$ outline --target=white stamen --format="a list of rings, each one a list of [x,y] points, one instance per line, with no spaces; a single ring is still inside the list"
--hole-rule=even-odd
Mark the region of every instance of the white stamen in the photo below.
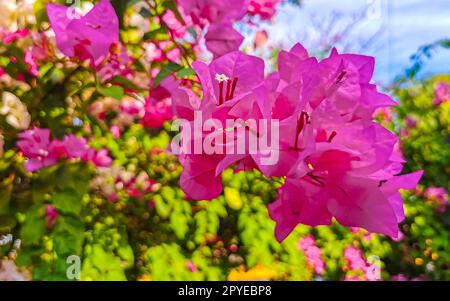
[[[228,78],[225,74],[217,74],[216,73],[215,78],[218,82],[225,82],[229,80],[229,76]]]

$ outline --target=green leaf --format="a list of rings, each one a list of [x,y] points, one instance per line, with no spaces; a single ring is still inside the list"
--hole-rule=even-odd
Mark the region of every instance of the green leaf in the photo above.
[[[82,248],[84,237],[84,226],[82,222],[78,219],[74,217],[70,216],[59,215],[56,223],[52,233],[52,237],[54,242],[54,248],[58,255],[81,255]]]
[[[0,193],[0,215],[9,213],[9,204],[11,197],[11,192],[13,187],[12,183],[13,177],[9,177],[11,178],[7,178],[2,182],[0,184],[0,189],[3,193]]]
[[[160,27],[160,28],[147,32],[144,34],[143,39],[144,41],[151,40],[162,40],[162,36],[166,37],[168,33],[168,32],[167,28],[163,27]]]
[[[65,191],[59,192],[54,196],[52,200],[54,205],[57,210],[66,213],[72,213],[76,215],[80,214],[82,207],[82,197],[77,191],[70,189],[66,189]]]
[[[61,190],[71,189],[81,198],[84,194],[88,192],[88,187],[91,176],[88,165],[83,163],[77,164],[70,164],[62,165],[57,172],[57,179],[53,179],[53,182],[56,182],[57,187]]]
[[[46,229],[46,222],[44,217],[44,213],[43,206],[39,205],[34,205],[36,206],[31,207],[27,213],[25,221],[21,229],[21,238],[24,246],[34,245],[32,244],[38,243],[44,234]]]
[[[162,80],[175,73],[182,69],[182,66],[179,65],[174,63],[169,63],[169,64],[163,67],[155,78],[154,87],[158,86]]]
[[[139,91],[141,91],[145,89],[136,85],[136,84],[129,80],[121,76],[115,76],[109,81],[112,83],[117,83],[119,84],[123,87]]]
[[[112,85],[108,87],[103,87],[99,85],[97,85],[97,91],[101,94],[105,96],[114,98],[120,100],[122,100],[124,96],[124,89],[121,87]]]
[[[176,73],[176,77],[183,77],[192,76],[196,74],[196,72],[191,68],[185,68],[181,70]]]

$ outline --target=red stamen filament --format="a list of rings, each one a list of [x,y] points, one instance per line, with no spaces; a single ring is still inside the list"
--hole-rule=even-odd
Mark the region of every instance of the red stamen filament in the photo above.
[[[219,84],[219,105],[222,105],[224,100],[223,97],[223,89],[224,83],[222,80]]]
[[[229,98],[231,87],[231,82],[229,79],[227,82],[226,94],[225,101],[229,100],[231,98]]]
[[[229,98],[230,99],[232,99],[234,96],[234,92],[237,84],[238,78],[234,77],[233,80],[232,86],[231,88],[231,92]]]
[[[298,140],[299,136],[303,129],[305,124],[309,122],[309,116],[307,112],[302,111],[300,115],[300,117],[297,123],[296,133],[294,145],[294,150],[299,150],[298,145]]]
[[[311,173],[306,174],[312,179],[313,184],[319,185],[323,187],[324,185],[325,187],[325,181],[324,183],[325,178],[320,176],[314,175]]]
[[[383,184],[387,182],[387,180],[381,180],[378,185],[378,187],[382,187]]]
[[[337,134],[337,132],[335,131],[333,131],[328,139],[329,144],[331,141],[332,143],[332,141]]]
[[[337,84],[341,83],[347,73],[346,69],[345,71],[344,69],[339,75],[337,78],[336,82],[334,83]]]

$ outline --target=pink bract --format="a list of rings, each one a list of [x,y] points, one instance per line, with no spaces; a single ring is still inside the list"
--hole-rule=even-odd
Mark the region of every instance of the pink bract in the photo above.
[[[92,65],[98,65],[108,54],[111,46],[119,42],[119,21],[112,5],[108,0],[101,0],[91,11],[84,16],[77,15],[71,8],[62,5],[51,3],[47,4],[47,12],[52,28],[56,35],[56,43],[61,52],[70,57],[77,57],[83,60],[89,59]]]

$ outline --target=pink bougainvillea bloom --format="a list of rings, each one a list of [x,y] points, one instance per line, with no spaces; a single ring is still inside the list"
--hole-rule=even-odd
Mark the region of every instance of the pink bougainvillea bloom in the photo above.
[[[3,43],[6,45],[13,43],[14,41],[28,37],[30,33],[30,30],[25,28],[26,29],[20,29],[12,33],[10,32],[4,32],[3,35]]]
[[[73,135],[66,135],[61,142],[61,143],[64,147],[66,156],[70,159],[75,158],[80,158],[84,156],[88,150],[89,148],[85,139],[83,138],[77,137]]]
[[[77,57],[83,60],[89,59],[92,65],[98,65],[109,53],[110,47],[119,42],[119,21],[113,7],[108,0],[101,0],[93,9],[84,16],[74,15],[69,11],[69,7],[52,3],[47,4],[47,12],[52,28],[55,32],[57,45],[61,52],[70,57]]]
[[[309,234],[305,237],[300,239],[297,246],[300,250],[304,252],[308,263],[314,270],[316,274],[322,275],[325,271],[325,264],[322,258],[321,249],[317,247],[316,242],[313,236]]]
[[[38,66],[36,63],[32,53],[30,49],[29,51],[25,52],[24,57],[24,63],[28,65],[28,73],[36,77],[39,75]]]
[[[192,21],[196,24],[203,25],[207,22],[212,23],[217,23],[240,20],[246,13],[248,5],[248,0],[230,0],[226,1],[212,0],[178,0],[177,3],[184,13],[192,18]]]
[[[58,213],[56,209],[53,205],[49,204],[45,206],[45,217],[47,225],[48,228],[52,228],[55,224],[58,216]]]
[[[407,128],[415,128],[417,124],[417,123],[416,119],[412,116],[411,115],[407,115],[405,118],[405,124]]]
[[[426,198],[434,201],[437,202],[438,206],[436,208],[438,212],[444,212],[449,204],[449,200],[447,191],[445,188],[441,187],[430,187],[425,190],[425,196]]]
[[[132,80],[133,75],[133,71],[131,67],[133,63],[133,59],[128,53],[125,46],[121,44],[115,44],[110,47],[110,50],[106,60],[96,67],[97,74],[103,82],[109,81],[116,76],[120,76]]]
[[[111,130],[112,136],[116,139],[120,139],[121,135],[121,131],[119,127],[115,125],[114,125],[110,127],[110,132]]]
[[[244,39],[244,38],[238,31],[234,29],[231,23],[217,23],[211,25],[208,30],[207,34],[205,36],[205,40],[206,46],[209,51],[213,53],[214,57],[218,57],[233,51],[238,50]]]
[[[446,189],[442,187],[430,187],[425,190],[425,196],[430,199],[437,200],[441,202],[446,203],[448,200],[448,195]]]
[[[194,62],[193,66],[199,77],[203,87],[203,98],[201,103],[196,95],[186,89],[179,89],[173,94],[174,106],[174,112],[178,117],[182,117],[190,121],[193,119],[194,110],[200,110],[204,120],[213,117],[222,122],[229,119],[241,118],[245,120],[252,118],[256,120],[264,116],[262,107],[264,102],[264,92],[259,90],[262,86],[264,78],[264,64],[261,59],[238,52],[233,52],[216,59],[208,65],[201,62]],[[201,154],[187,154],[179,157],[184,169],[180,179],[180,184],[186,194],[189,198],[198,200],[205,199],[212,199],[221,193],[222,187],[220,175],[224,169],[231,165],[247,158],[246,154],[209,155]],[[224,135],[218,128],[214,133],[218,135]],[[270,112],[266,112],[266,116],[270,118]],[[258,90],[258,94],[253,90]]]
[[[103,148],[97,151],[96,150],[91,148],[85,154],[82,159],[86,161],[92,162],[95,166],[100,167],[107,167],[111,166],[112,162],[112,158],[109,155],[109,153],[107,149]]]
[[[32,34],[33,44],[31,50],[33,58],[37,61],[44,61],[48,59],[51,55],[53,50],[49,39],[45,33],[37,33],[33,32]]]
[[[221,194],[223,188],[220,177],[216,176],[216,168],[218,164],[224,157],[224,155],[215,155],[194,154],[190,155],[181,155],[180,160],[183,166],[183,171],[180,178],[180,186],[183,190],[189,199],[198,200],[211,200]]]
[[[16,144],[27,159],[25,166],[26,170],[30,172],[46,167],[56,164],[59,158],[54,152],[50,151],[50,129],[43,129],[34,127],[33,129],[25,131],[19,134],[20,139]]]
[[[333,215],[341,225],[363,228],[371,232],[386,234],[394,238],[398,236],[398,225],[404,218],[403,205],[398,189],[402,188],[411,189],[416,186],[423,172],[417,172],[412,174],[394,177],[388,180],[381,180],[353,175],[349,172],[350,164],[355,158],[350,154],[335,150],[329,150],[316,157],[310,157],[308,165],[314,168],[301,179],[288,179],[280,191],[279,198],[276,202],[269,205],[269,211],[271,218],[277,222],[275,235],[280,242],[300,223],[313,226],[320,225],[330,225]]]
[[[279,120],[279,144],[280,160],[275,164],[268,166],[261,164],[261,154],[180,154],[179,159],[184,168],[180,180],[181,187],[189,199],[212,199],[222,193],[221,172],[235,163],[238,171],[256,167],[267,177],[285,177],[285,183],[279,190],[278,199],[268,206],[270,217],[276,221],[275,236],[280,241],[284,240],[298,224],[316,225],[330,225],[334,217],[343,226],[364,228],[371,233],[381,233],[395,238],[399,236],[398,224],[404,219],[403,203],[398,189],[411,189],[415,187],[422,175],[422,171],[400,176],[405,161],[400,153],[398,137],[371,119],[376,109],[392,106],[397,104],[386,95],[378,92],[375,86],[370,83],[374,67],[374,59],[370,57],[339,53],[334,49],[327,59],[320,61],[310,56],[302,45],[297,44],[289,51],[282,51],[279,55],[277,72],[264,79],[264,61],[237,51],[231,52],[213,60],[209,65],[201,62],[194,62],[193,67],[199,78],[203,89],[202,101],[191,90],[180,88],[171,93],[175,115],[192,123],[195,110],[201,111],[204,120],[212,117],[221,122],[228,119],[258,120],[275,118]],[[201,143],[206,138],[201,134]]]
[[[187,264],[187,268],[188,268],[190,272],[195,272],[197,271],[197,267],[192,261],[188,261]]]
[[[20,139],[16,144],[27,159],[25,166],[26,170],[31,172],[56,164],[58,160],[63,158],[70,159],[80,159],[84,161],[89,161],[99,167],[107,167],[111,165],[112,161],[108,154],[108,150],[104,149],[96,151],[88,146],[86,140],[72,135],[65,135],[62,140],[55,139],[51,140],[50,135],[50,130],[35,127],[31,130],[25,131],[19,134]]]
[[[179,37],[180,38],[184,36],[187,32],[187,27],[180,21],[172,10],[166,10],[162,18],[164,22],[175,37]]]
[[[437,84],[435,91],[435,97],[433,101],[433,104],[436,106],[440,105],[440,104],[445,102],[450,101],[450,84],[449,84],[445,82],[441,82]]]
[[[149,128],[161,128],[165,121],[172,120],[173,116],[173,112],[170,98],[158,102],[154,102],[149,98],[147,98],[144,107],[145,112],[142,121],[145,126]]]
[[[133,99],[129,98],[125,98],[120,105],[120,112],[134,116],[140,116],[143,114],[144,110],[144,104],[140,101]]]
[[[248,13],[253,16],[258,15],[261,19],[266,20],[267,20],[273,17],[273,16],[276,12],[276,6],[282,1],[280,0],[250,0],[250,2],[248,8]]]
[[[351,270],[358,270],[365,271],[367,267],[367,264],[363,256],[363,254],[361,250],[356,248],[352,246],[345,248],[344,255],[344,257],[347,261]]]
[[[245,54],[239,51],[235,51],[214,60],[208,65],[199,61],[193,62],[193,67],[200,79],[203,89],[203,97],[201,107],[204,108],[214,105],[214,107],[222,104],[235,98],[241,98],[245,95],[251,93],[251,91],[262,83],[264,79],[264,61],[259,58]],[[226,95],[227,84],[231,86],[229,95]],[[235,86],[232,94],[231,91],[233,85]],[[224,75],[223,79],[216,77]]]

